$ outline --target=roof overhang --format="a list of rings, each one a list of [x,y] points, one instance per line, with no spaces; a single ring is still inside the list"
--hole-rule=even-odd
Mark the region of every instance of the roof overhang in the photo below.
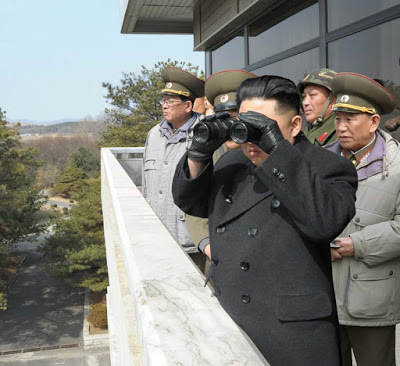
[[[121,0],[121,12],[122,24],[121,33],[126,34],[135,33],[158,34],[193,34],[193,0]]]

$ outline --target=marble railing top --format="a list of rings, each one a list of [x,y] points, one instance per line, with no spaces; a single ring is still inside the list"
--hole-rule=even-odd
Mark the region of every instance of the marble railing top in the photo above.
[[[115,149],[102,149],[102,159],[103,171],[102,184],[108,184],[102,189],[109,189],[118,230],[119,245],[124,258],[126,273],[136,312],[139,331],[143,347],[146,365],[219,365],[268,365],[259,353],[219,304],[210,287],[204,287],[204,278],[185,253],[175,241],[161,222],[113,155]]]

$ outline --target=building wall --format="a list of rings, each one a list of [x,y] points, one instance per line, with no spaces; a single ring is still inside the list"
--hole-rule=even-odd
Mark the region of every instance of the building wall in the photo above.
[[[238,0],[237,15],[227,19],[229,11],[215,23],[206,27],[211,22],[200,18],[195,29],[195,41],[204,43],[204,36],[216,31],[211,42],[206,43],[206,76],[218,71],[237,68],[252,71],[259,75],[272,74],[288,77],[297,83],[309,72],[319,67],[329,67],[339,72],[344,71],[358,72],[384,81],[385,85],[400,102],[400,44],[397,36],[400,32],[400,0],[316,0],[268,2],[257,1],[257,5],[249,0]],[[258,6],[262,2],[264,7],[257,15],[251,18],[246,17],[235,27],[229,26],[251,8]],[[212,5],[213,10],[222,4],[225,10],[227,0],[213,0]],[[400,114],[398,109],[385,119]]]
[[[217,1],[213,0],[205,0],[200,7],[201,27],[200,31],[201,35],[201,39],[205,39],[212,35],[215,32],[223,25],[228,22],[230,18],[234,17],[237,13],[237,0],[221,0]]]

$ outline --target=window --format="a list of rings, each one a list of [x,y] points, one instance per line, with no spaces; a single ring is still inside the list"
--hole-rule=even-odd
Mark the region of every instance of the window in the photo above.
[[[319,67],[319,48],[314,48],[314,49],[307,51],[272,64],[263,67],[256,70],[252,71],[258,75],[265,75],[267,74],[280,76],[285,77],[291,80],[297,84],[310,72],[315,69]]]
[[[271,56],[278,53],[313,39],[319,37],[319,4],[317,3],[281,21],[282,16],[278,10],[276,15],[270,12],[264,17],[249,26],[249,58],[250,64]]]
[[[400,0],[327,0],[328,22],[328,31],[331,31],[347,25],[359,20],[396,5],[400,4]]]
[[[399,106],[400,96],[400,43],[398,39],[398,34],[400,34],[400,18],[335,41],[328,44],[328,52],[329,66],[337,72],[346,71],[354,72],[366,75],[372,78],[378,78],[384,80],[386,85],[395,96]]]
[[[212,73],[225,70],[232,69],[240,69],[244,68],[245,53],[244,46],[244,38],[243,34],[237,36],[216,50],[212,52]]]
[[[128,153],[128,159],[142,159],[143,157],[143,153]]]

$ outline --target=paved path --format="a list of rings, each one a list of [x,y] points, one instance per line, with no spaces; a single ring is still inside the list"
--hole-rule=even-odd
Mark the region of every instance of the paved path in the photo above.
[[[0,312],[0,351],[4,351],[56,345],[83,343],[82,337],[84,292],[82,289],[75,289],[68,285],[54,280],[48,277],[44,270],[43,258],[36,250],[38,243],[21,242],[16,249],[27,256],[19,272],[10,285],[8,292],[8,309]]]
[[[0,312],[0,352],[15,350],[25,350],[33,348],[70,345],[79,345],[78,347],[57,349],[6,355],[0,355],[0,365],[23,366],[49,366],[53,365],[74,366],[110,366],[109,349],[104,348],[84,350],[83,344],[84,290],[74,288],[67,284],[50,278],[44,270],[44,262],[42,257],[37,251],[38,243],[44,240],[44,235],[41,235],[36,243],[20,242],[16,250],[27,256],[18,273],[11,283],[8,292],[8,309]]]

